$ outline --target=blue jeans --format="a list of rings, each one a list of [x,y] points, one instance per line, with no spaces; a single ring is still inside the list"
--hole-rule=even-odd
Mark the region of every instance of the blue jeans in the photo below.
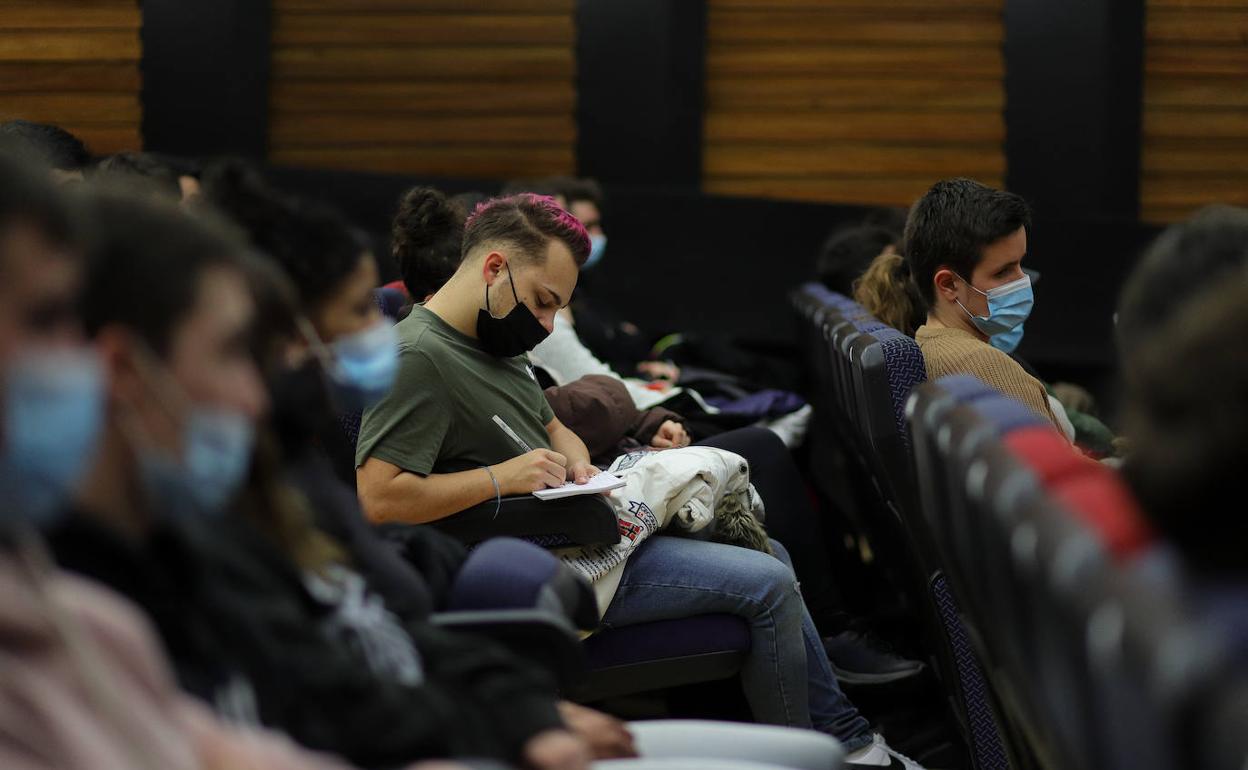
[[[840,690],[813,622],[807,612],[785,550],[777,541],[770,541],[777,557],[739,547],[657,534],[646,541],[628,559],[618,589],[603,618],[603,626],[610,627],[714,613],[736,614],[750,626],[751,647],[741,671],[742,686],[755,719],[765,723],[816,729],[838,738],[848,753],[871,742],[871,727]]]

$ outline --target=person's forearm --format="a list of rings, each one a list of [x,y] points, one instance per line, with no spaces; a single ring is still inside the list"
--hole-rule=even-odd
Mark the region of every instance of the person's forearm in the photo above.
[[[388,480],[369,484],[362,482],[360,486],[360,497],[369,520],[375,524],[391,522],[417,524],[439,520],[480,503],[495,498],[496,488],[489,474],[480,468],[456,473],[421,475],[404,472]]]
[[[564,426],[562,426],[550,434],[551,447],[554,451],[564,455],[567,459],[569,467],[578,462],[590,463],[590,455],[584,442],[571,430]]]

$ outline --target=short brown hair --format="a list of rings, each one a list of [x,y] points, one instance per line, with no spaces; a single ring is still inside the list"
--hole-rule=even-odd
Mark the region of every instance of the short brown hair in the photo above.
[[[493,199],[480,204],[468,219],[465,227],[462,250],[465,260],[477,247],[487,243],[505,243],[518,247],[522,260],[544,262],[546,245],[552,240],[558,240],[569,249],[578,267],[584,265],[590,253],[590,238],[578,220],[558,205],[554,198],[527,193],[506,197]]]

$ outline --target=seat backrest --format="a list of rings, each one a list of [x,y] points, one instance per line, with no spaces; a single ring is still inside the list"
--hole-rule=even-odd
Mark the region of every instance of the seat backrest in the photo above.
[[[949,556],[958,564],[971,565],[983,556],[982,530],[973,523],[968,512],[967,479],[970,466],[984,451],[998,449],[1001,436],[1015,430],[1033,427],[1040,423],[1040,418],[1009,398],[995,391],[976,395],[947,411],[937,431],[937,446],[946,494],[943,504],[940,537]]]
[[[1003,395],[996,395],[975,400],[969,404],[981,417],[993,424],[998,435],[1003,435],[1021,428],[1032,427],[1047,424],[1046,420],[1018,401]]]
[[[1038,427],[1013,432],[1005,438],[1006,447],[1035,473],[1044,485],[1048,486],[1069,475],[1081,472],[1094,462],[1073,449],[1069,442],[1055,430]]]
[[[1084,524],[1092,529],[1115,558],[1126,560],[1144,551],[1155,539],[1153,532],[1130,491],[1115,470],[1092,462],[1082,472],[1070,475],[1053,483],[1051,489],[1055,496],[1080,515]]]
[[[1042,484],[1080,516],[1085,525],[1091,527],[1113,555],[1124,559],[1139,553],[1154,541],[1154,536],[1133,496],[1118,473],[1113,469],[1085,457],[1053,430],[1036,429],[1016,432],[1005,439],[1008,448],[1030,466],[1040,479]]]
[[[937,438],[947,413],[965,399],[990,394],[992,389],[977,378],[967,375],[952,375],[918,385],[911,394],[906,407],[907,427],[913,452],[920,506],[932,532],[939,534],[947,517],[948,497],[947,480]]]

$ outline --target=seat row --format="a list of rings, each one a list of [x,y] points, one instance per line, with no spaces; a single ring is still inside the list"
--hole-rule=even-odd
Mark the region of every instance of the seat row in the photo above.
[[[814,284],[795,291],[792,302],[803,322],[803,342],[813,381],[812,470],[818,478],[833,444],[849,458],[848,471],[861,474],[856,517],[881,559],[892,564],[929,634],[931,659],[954,703],[975,768],[1242,768],[1248,755],[1248,699],[1235,622],[1206,609],[1205,593],[1153,538],[1132,495],[1115,471],[1084,457],[1044,419],[971,376],[955,376],[928,383],[915,341],[879,322],[851,300]]]

